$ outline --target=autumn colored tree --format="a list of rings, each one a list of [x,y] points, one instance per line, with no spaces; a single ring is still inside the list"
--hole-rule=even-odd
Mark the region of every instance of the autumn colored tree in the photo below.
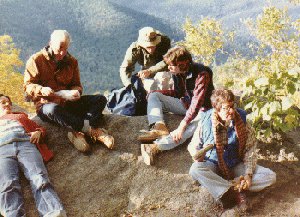
[[[218,76],[216,77],[217,83],[232,88],[242,90],[242,102],[250,114],[249,117],[256,129],[258,135],[266,138],[271,136],[277,132],[285,132],[300,126],[299,102],[300,98],[300,49],[299,45],[300,33],[300,19],[292,21],[287,9],[280,9],[271,6],[264,8],[263,13],[254,20],[248,19],[244,20],[244,23],[251,33],[256,38],[255,42],[247,44],[251,54],[246,56],[241,54],[237,51],[230,55],[225,63],[218,66],[214,65],[213,70]],[[183,26],[186,34],[185,41],[180,43],[185,45],[197,59],[205,63],[206,60],[213,60],[217,50],[221,51],[224,46],[224,34],[221,26],[218,21],[205,18],[195,26],[189,21]],[[198,39],[205,35],[204,39]],[[206,63],[210,63],[213,61],[208,61]],[[231,32],[229,35],[234,36]]]
[[[4,36],[0,36],[0,93],[10,96],[13,102],[19,106],[29,111],[33,111],[33,107],[28,103],[24,102],[23,80],[23,76],[18,70],[23,64],[19,57],[20,50],[15,48],[13,41],[11,37],[7,35],[2,35]]]

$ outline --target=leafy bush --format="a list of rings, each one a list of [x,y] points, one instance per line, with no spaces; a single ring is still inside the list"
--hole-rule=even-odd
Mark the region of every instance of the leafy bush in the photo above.
[[[13,102],[19,106],[26,109],[28,111],[33,111],[33,107],[29,104],[24,102],[23,87],[23,75],[16,70],[24,64],[19,58],[20,50],[16,49],[14,45],[11,37],[7,35],[2,35],[4,36],[0,36],[0,93],[10,96]]]
[[[300,88],[300,63],[299,59],[300,55],[299,41],[300,37],[300,19],[292,21],[288,14],[287,9],[279,9],[275,7],[267,7],[259,17],[254,21],[250,19],[244,20],[244,22],[251,33],[255,37],[255,41],[247,45],[249,48],[249,55],[243,56],[237,52],[229,56],[226,62],[220,65],[214,67],[217,83],[231,88],[243,90],[242,99],[242,103],[250,113],[249,116],[259,136],[270,137],[276,132],[285,132],[300,126],[300,117],[299,111],[300,107],[299,100],[300,96],[299,92]],[[220,25],[214,25],[215,32],[210,28],[201,28],[201,35],[197,30],[188,20],[184,27],[187,36],[182,44],[186,46],[197,59],[203,61],[212,59],[216,52],[224,47],[224,43],[221,42],[223,32]],[[218,33],[217,43],[209,43],[216,39],[216,33]],[[209,23],[207,17],[200,22]],[[205,52],[199,52],[198,48],[204,48]],[[203,34],[207,40],[200,39]],[[209,22],[217,23],[216,19]]]

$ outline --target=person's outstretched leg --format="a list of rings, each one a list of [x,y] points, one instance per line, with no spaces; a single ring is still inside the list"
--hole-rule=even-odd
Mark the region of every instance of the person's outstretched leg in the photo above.
[[[0,211],[1,215],[6,216],[25,216],[25,212],[24,205],[21,188],[19,181],[19,173],[18,162],[15,155],[16,152],[15,143],[11,144],[0,146]]]
[[[58,196],[50,182],[47,171],[42,158],[40,154],[35,145],[28,142],[18,142],[18,154],[17,158],[22,169],[26,177],[30,182],[33,194],[36,202],[36,206],[41,216],[66,216],[63,206],[60,201]]]

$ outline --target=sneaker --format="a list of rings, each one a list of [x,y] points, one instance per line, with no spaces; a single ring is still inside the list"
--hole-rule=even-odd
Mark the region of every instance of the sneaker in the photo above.
[[[91,128],[90,134],[91,138],[95,141],[98,141],[102,143],[108,147],[106,148],[112,149],[114,146],[114,138],[110,135],[108,134],[107,130],[106,130],[102,128]]]
[[[156,144],[141,144],[141,152],[143,159],[144,163],[147,165],[152,165],[154,161],[154,157],[159,151]]]
[[[84,134],[80,132],[75,132],[76,131],[72,132],[68,132],[67,136],[70,141],[78,151],[83,152],[88,152],[90,150],[90,146],[89,145],[85,139]]]
[[[151,130],[147,132],[142,135],[139,136],[138,139],[140,142],[144,142],[147,143],[152,142],[158,138],[162,136],[169,135],[169,131],[165,124],[161,122],[156,122],[158,123],[155,123]]]

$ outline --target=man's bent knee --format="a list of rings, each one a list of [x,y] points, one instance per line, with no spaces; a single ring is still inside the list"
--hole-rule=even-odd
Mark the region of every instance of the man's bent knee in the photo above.
[[[58,105],[54,103],[48,103],[50,104],[46,104],[42,106],[41,111],[42,114],[48,116],[54,115],[56,112],[59,106],[60,105]]]
[[[150,93],[148,97],[148,101],[150,101],[152,99],[156,99],[156,98],[160,99],[160,98],[163,94],[159,92],[154,92]]]

